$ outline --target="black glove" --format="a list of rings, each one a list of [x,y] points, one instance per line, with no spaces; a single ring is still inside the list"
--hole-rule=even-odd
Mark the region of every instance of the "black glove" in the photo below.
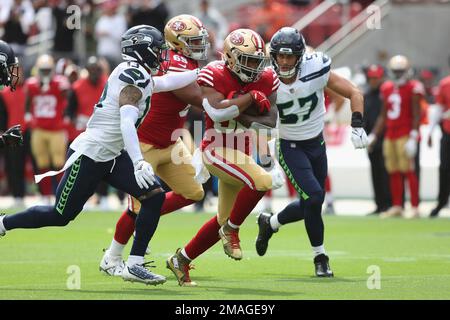
[[[19,146],[23,145],[23,139],[20,128],[20,125],[17,125],[10,128],[5,132],[1,135],[0,145],[3,147],[4,146],[8,147],[9,146],[16,147],[14,146]]]

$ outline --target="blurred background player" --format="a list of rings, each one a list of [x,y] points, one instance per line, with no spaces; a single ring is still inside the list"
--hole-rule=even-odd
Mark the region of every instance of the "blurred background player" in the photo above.
[[[44,54],[37,59],[35,67],[36,76],[30,78],[25,82],[26,98],[26,118],[29,122],[32,130],[31,137],[31,150],[36,163],[37,173],[41,174],[52,169],[59,169],[64,165],[67,147],[67,139],[66,124],[64,121],[64,112],[67,105],[67,96],[70,85],[66,77],[59,75],[55,75],[55,66],[53,58],[50,55]],[[51,179],[45,179],[39,185],[41,195],[45,204],[50,204],[52,200],[51,196],[55,194]],[[61,179],[61,175],[56,177],[57,183]]]
[[[415,170],[419,139],[420,107],[420,102],[424,94],[424,87],[419,81],[412,79],[412,71],[409,60],[404,55],[396,55],[390,59],[388,66],[390,79],[382,84],[380,91],[383,102],[381,113],[369,138],[371,148],[384,133],[383,152],[386,168],[389,174],[392,207],[383,213],[381,217],[403,216],[403,206],[404,179],[408,180],[412,208],[410,214],[406,217],[413,218],[419,217],[418,207],[419,203],[419,187],[417,174]]]
[[[430,148],[432,145],[432,135],[434,130],[437,125],[440,125],[442,134],[440,145],[439,185],[438,204],[430,213],[430,217],[437,217],[441,209],[448,205],[450,193],[450,76],[447,76],[440,81],[436,98],[436,107],[430,115],[430,128],[429,137],[427,143]],[[449,66],[450,64],[450,56],[449,58]]]
[[[279,121],[280,139],[277,143],[279,162],[299,194],[300,199],[289,204],[286,208],[276,215],[265,213],[260,214],[258,218],[259,233],[256,242],[256,248],[258,255],[263,256],[266,252],[269,239],[282,225],[304,219],[306,229],[312,248],[314,256],[315,274],[319,277],[332,277],[333,273],[329,265],[329,259],[324,248],[324,226],[321,213],[325,195],[325,182],[328,168],[325,142],[323,136],[325,107],[324,102],[324,88],[328,88],[351,101],[352,117],[352,128],[351,140],[355,148],[365,148],[367,144],[367,137],[363,128],[363,97],[359,89],[349,81],[330,71],[331,59],[321,52],[305,53],[305,41],[299,30],[289,27],[284,27],[275,33],[270,42],[270,49],[272,64],[281,81],[276,100],[279,114]]]
[[[389,185],[389,177],[385,167],[382,147],[383,143],[383,134],[367,151],[370,163],[372,183],[375,203],[375,210],[370,214],[379,214],[386,211],[391,207],[391,203]],[[365,126],[364,128],[367,134],[371,134],[374,128],[377,119],[380,114],[383,101],[381,100],[380,89],[381,86],[384,81],[384,70],[382,66],[374,64],[367,67],[366,75],[368,84],[364,96],[364,114]]]
[[[138,136],[142,153],[145,160],[151,164],[157,176],[167,184],[172,191],[166,193],[166,197],[161,210],[161,215],[172,212],[200,200],[205,196],[202,186],[194,179],[195,171],[192,165],[192,156],[190,151],[181,139],[176,131],[184,128],[187,113],[191,105],[201,106],[202,100],[202,93],[198,84],[194,82],[186,87],[169,92],[156,93],[152,97],[150,111],[139,127]],[[163,63],[164,68],[170,73],[177,73],[198,69],[198,62],[206,59],[209,46],[208,34],[201,21],[192,15],[180,15],[170,19],[164,30],[165,38],[169,48],[169,60]],[[129,196],[129,205],[122,215],[117,223],[114,237],[100,264],[100,270],[110,275],[120,276],[122,255],[123,249],[134,232],[135,220],[141,206],[139,200]]]
[[[201,70],[198,81],[204,96],[203,104],[206,114],[206,130],[201,147],[203,162],[208,171],[219,178],[219,197],[218,214],[206,222],[186,246],[167,259],[167,266],[175,275],[180,286],[196,286],[195,282],[191,281],[189,273],[191,261],[195,259],[221,239],[225,253],[236,261],[242,259],[238,233],[240,226],[268,189],[280,187],[284,182],[281,172],[275,167],[268,172],[261,167],[250,157],[251,147],[250,143],[251,135],[245,130],[246,125],[240,124],[240,113],[253,104],[253,108],[257,108],[257,115],[263,115],[267,121],[266,128],[273,128],[276,123],[276,108],[274,104],[279,81],[272,69],[266,68],[267,60],[264,41],[257,33],[249,29],[238,29],[228,34],[224,44],[224,61],[213,61]],[[233,112],[222,114],[223,107],[234,106]]]

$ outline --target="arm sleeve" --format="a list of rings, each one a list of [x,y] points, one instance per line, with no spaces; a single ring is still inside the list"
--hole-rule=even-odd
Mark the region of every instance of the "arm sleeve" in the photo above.
[[[139,110],[135,106],[129,105],[125,105],[120,108],[120,127],[126,151],[127,151],[134,165],[138,161],[144,159],[140,150],[139,142],[135,126],[137,120],[139,115]]]
[[[217,109],[210,105],[210,104],[207,98],[204,98],[202,104],[204,108],[205,111],[211,119],[215,122],[220,122],[230,120],[238,116],[239,114],[239,110],[237,106],[235,105],[222,109]]]
[[[154,85],[154,93],[160,92],[164,92],[176,90],[184,87],[195,81],[197,79],[198,69],[179,73],[172,73],[168,74],[158,77],[153,77]]]

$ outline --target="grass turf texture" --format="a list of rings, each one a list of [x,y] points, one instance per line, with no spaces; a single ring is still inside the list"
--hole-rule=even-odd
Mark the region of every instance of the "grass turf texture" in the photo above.
[[[66,228],[47,228],[35,230],[17,230],[9,232],[0,242],[0,299],[229,299],[426,299],[450,299],[450,219],[420,220],[381,220],[375,217],[325,217],[326,235],[326,247],[335,276],[331,279],[319,279],[312,276],[313,270],[311,251],[303,222],[284,226],[271,240],[265,257],[258,257],[253,246],[257,231],[256,216],[249,216],[240,233],[244,257],[243,261],[234,261],[225,256],[220,242],[194,262],[197,268],[190,273],[192,277],[200,286],[196,288],[179,287],[173,275],[165,266],[165,259],[179,247],[185,245],[211,215],[207,214],[177,213],[163,217],[151,245],[152,253],[148,259],[156,260],[155,272],[166,276],[168,280],[164,285],[155,287],[126,282],[121,279],[104,276],[98,270],[98,265],[103,253],[101,249],[109,245],[118,214],[85,212]],[[67,268],[72,265],[80,266],[81,273],[81,290],[68,290],[66,284],[68,277]],[[381,273],[381,289],[368,290],[367,285],[368,275],[367,270],[370,265],[379,266]],[[129,253],[129,245],[124,252]]]

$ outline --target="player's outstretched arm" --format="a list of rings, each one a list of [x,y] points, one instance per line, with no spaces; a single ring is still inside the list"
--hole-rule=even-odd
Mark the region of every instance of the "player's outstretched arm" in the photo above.
[[[133,163],[135,171],[134,173],[137,184],[142,188],[147,188],[155,183],[154,171],[151,165],[143,160],[143,157],[139,146],[139,142],[135,126],[139,115],[138,102],[142,97],[142,93],[136,86],[128,85],[122,89],[119,96],[120,118],[120,127],[125,147]]]
[[[346,79],[340,76],[333,72],[331,72],[327,83],[327,87],[338,94],[346,98],[350,99],[351,103],[352,117],[351,121],[352,131],[351,139],[353,144],[356,149],[363,148],[367,147],[368,143],[368,138],[366,133],[363,128],[364,124],[363,120],[364,106],[364,100],[362,92],[352,83]]]
[[[176,90],[185,87],[196,80],[198,73],[198,69],[177,73],[171,73],[161,76],[155,77],[153,78],[154,86],[154,93],[160,92],[164,92]]]

